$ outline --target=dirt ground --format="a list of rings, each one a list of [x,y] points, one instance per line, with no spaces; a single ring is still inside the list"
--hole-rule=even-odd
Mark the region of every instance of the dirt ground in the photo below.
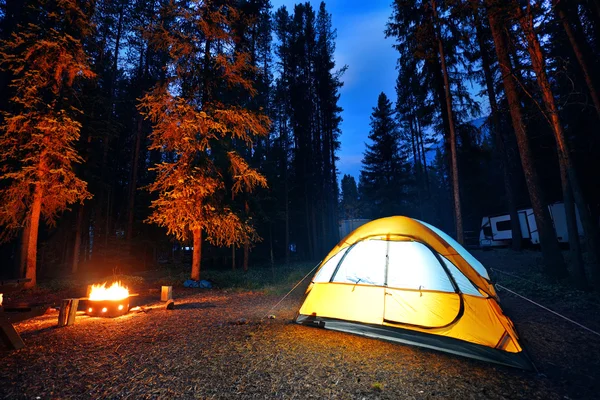
[[[539,372],[527,372],[409,346],[394,344],[353,335],[297,325],[291,322],[302,299],[302,290],[298,290],[273,311],[268,311],[280,298],[258,292],[214,290],[180,290],[175,291],[176,309],[167,311],[159,302],[150,302],[146,310],[110,320],[78,316],[75,326],[56,328],[57,311],[16,325],[27,346],[19,351],[0,350],[0,397],[14,399],[161,398],[318,398],[463,399],[554,399],[599,398],[600,380],[600,338],[516,297],[501,292],[503,309],[514,321]],[[596,304],[586,304],[582,312],[557,302],[550,305],[593,328],[598,329],[598,309]],[[505,265],[508,272],[527,267],[522,260],[509,265],[502,253],[477,253],[486,264]],[[275,314],[275,319],[263,318],[268,313]]]

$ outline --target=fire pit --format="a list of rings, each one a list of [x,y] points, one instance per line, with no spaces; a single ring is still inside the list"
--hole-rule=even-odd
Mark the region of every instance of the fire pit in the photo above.
[[[110,287],[106,288],[106,283],[92,286],[88,299],[86,314],[90,316],[103,317],[116,317],[126,314],[129,310],[129,299],[130,295],[128,289],[119,282],[115,282]]]

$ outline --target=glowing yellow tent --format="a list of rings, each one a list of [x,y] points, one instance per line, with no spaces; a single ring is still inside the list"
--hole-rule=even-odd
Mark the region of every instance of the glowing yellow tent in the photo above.
[[[498,298],[485,267],[448,235],[429,224],[406,217],[396,216],[376,220],[359,227],[340,242],[323,260],[306,292],[306,296],[296,319],[298,323],[425,347],[496,363],[528,369],[532,366],[523,351],[513,324],[500,308]]]

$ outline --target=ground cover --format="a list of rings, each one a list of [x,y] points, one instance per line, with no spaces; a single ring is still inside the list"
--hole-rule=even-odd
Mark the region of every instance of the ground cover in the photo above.
[[[313,266],[305,264],[274,274],[270,269],[250,272],[256,276],[234,273],[214,290],[175,288],[176,309],[167,311],[155,297],[147,296],[145,311],[113,319],[99,319],[80,316],[74,326],[56,328],[56,312],[16,325],[28,347],[14,352],[0,350],[0,398],[279,398],[502,399],[540,399],[595,398],[600,388],[600,338],[500,289],[503,308],[515,323],[539,371],[527,372],[422,349],[294,324],[292,320],[301,302],[306,282],[272,311],[273,305]],[[497,281],[594,329],[598,329],[598,296],[547,283],[538,274],[538,252],[513,253],[507,250],[473,253],[490,268]],[[150,274],[143,279],[149,286],[161,278]],[[52,292],[59,296],[68,288]],[[217,273],[212,278],[227,278]]]

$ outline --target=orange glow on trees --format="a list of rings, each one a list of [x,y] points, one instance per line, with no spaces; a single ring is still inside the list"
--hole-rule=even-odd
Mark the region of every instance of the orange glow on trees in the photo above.
[[[66,209],[69,204],[91,197],[84,182],[75,175],[72,164],[82,162],[73,145],[79,138],[80,124],[74,117],[79,113],[71,101],[77,81],[94,77],[80,39],[90,33],[89,19],[78,2],[70,0],[52,2],[42,1],[39,9],[30,11],[41,14],[36,18],[37,24],[29,24],[23,27],[0,47],[0,61],[3,67],[13,73],[11,105],[0,131],[1,186],[0,195],[0,224],[5,227],[0,239],[6,240],[26,225],[26,277],[31,278],[28,287],[36,285],[36,250],[40,216],[44,216],[46,223],[53,224],[57,215]]]
[[[228,0],[220,3],[193,1],[191,7],[176,5],[168,10],[178,23],[178,29],[166,30],[160,26],[151,27],[148,33],[159,50],[168,52],[171,58],[167,70],[171,73],[140,101],[140,108],[153,125],[150,149],[163,152],[162,162],[155,166],[156,180],[147,188],[159,196],[152,203],[153,212],[147,221],[164,227],[180,240],[193,239],[192,279],[200,279],[201,238],[204,231],[208,241],[219,246],[229,246],[259,239],[249,220],[243,220],[227,203],[228,198],[239,192],[251,192],[257,186],[266,187],[266,179],[239,155],[235,149],[252,147],[254,137],[268,135],[269,123],[268,117],[242,107],[243,102],[256,94],[252,81],[246,77],[253,69],[248,54],[236,48],[236,40],[232,25],[240,16]]]

